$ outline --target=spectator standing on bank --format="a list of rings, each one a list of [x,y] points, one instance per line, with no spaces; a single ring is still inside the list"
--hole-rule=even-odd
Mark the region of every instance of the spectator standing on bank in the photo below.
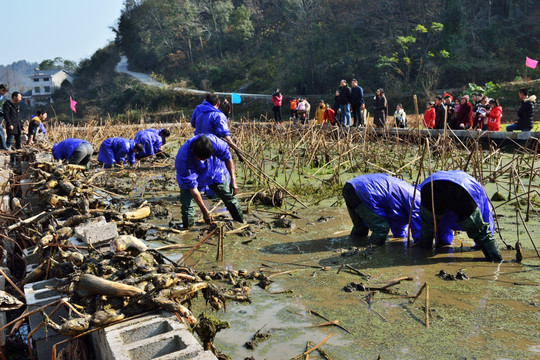
[[[276,89],[272,95],[273,110],[274,116],[274,120],[277,124],[282,122],[281,109],[283,97],[281,93],[280,92],[280,88]]]
[[[289,101],[290,105],[290,120],[292,120],[297,121],[297,107],[298,103],[296,98],[293,98]]]
[[[351,116],[349,106],[350,99],[351,93],[351,89],[347,85],[346,80],[341,80],[340,85],[341,85],[338,91],[336,91],[336,94],[341,113],[341,121],[344,126],[350,126]]]
[[[351,103],[353,123],[352,126],[364,126],[364,122],[362,120],[360,116],[360,108],[363,103],[364,105],[363,90],[359,85],[357,79],[353,79],[351,82],[352,87],[351,90],[350,103]]]
[[[444,127],[446,108],[442,100],[442,96],[438,95],[437,95],[435,99],[435,118],[434,129],[443,129]]]
[[[3,113],[0,113],[0,150],[7,150],[6,140],[5,136],[4,127],[2,126],[3,118],[4,117]],[[7,94],[8,90],[7,86],[4,84],[0,84],[0,101],[2,101],[6,98],[4,98],[5,94]]]
[[[473,110],[471,103],[469,103],[469,95],[463,95],[460,100],[459,110],[456,110],[456,116],[454,120],[450,124],[450,128],[457,130],[464,130],[468,129],[472,126]]]
[[[436,104],[432,101],[428,101],[426,104],[426,109],[424,113],[423,121],[423,125],[427,128],[429,129],[433,129],[435,124],[435,120],[436,114],[434,106]]]
[[[20,118],[20,113],[19,104],[22,99],[22,96],[20,92],[13,92],[10,100],[6,101],[3,106],[3,110],[6,127],[7,137],[6,146],[9,151],[14,138],[15,140],[15,149],[22,149],[22,141],[21,141],[23,130],[24,130],[22,122]]]
[[[228,102],[227,98],[224,98],[224,100],[222,104],[221,105],[221,110],[227,119],[229,119],[229,117],[231,109],[231,104]]]
[[[316,125],[317,124],[322,124],[324,121],[324,113],[326,109],[326,104],[325,106],[324,100],[320,100],[319,105],[316,109],[315,114]]]
[[[388,113],[388,105],[387,100],[384,93],[384,89],[378,88],[374,100],[374,125],[379,128],[382,128],[386,126],[387,119]]]

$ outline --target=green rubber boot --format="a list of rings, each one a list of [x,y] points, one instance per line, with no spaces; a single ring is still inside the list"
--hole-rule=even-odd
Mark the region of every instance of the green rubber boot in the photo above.
[[[503,260],[500,251],[496,246],[493,234],[489,229],[489,224],[484,222],[480,211],[477,207],[474,212],[464,221],[458,223],[459,226],[466,231],[468,236],[473,239],[475,243],[482,251],[485,257],[489,261],[499,262]]]
[[[420,207],[421,227],[420,237],[417,245],[422,248],[431,249],[433,248],[433,242],[435,234],[435,221],[436,219],[438,224],[442,216],[436,216],[434,220],[432,211],[421,205]]]

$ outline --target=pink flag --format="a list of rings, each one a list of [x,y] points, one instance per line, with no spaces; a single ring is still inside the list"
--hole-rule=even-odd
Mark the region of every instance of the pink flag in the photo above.
[[[76,109],[75,107],[77,104],[77,102],[73,100],[71,96],[70,97],[70,107],[73,112],[76,113]]]
[[[535,69],[539,61],[531,59],[528,57],[526,57],[526,61],[525,65],[528,67]]]

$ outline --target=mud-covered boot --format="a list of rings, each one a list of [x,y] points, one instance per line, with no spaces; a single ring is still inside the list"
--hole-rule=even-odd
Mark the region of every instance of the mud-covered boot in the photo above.
[[[503,260],[500,252],[496,245],[493,234],[489,228],[489,224],[484,222],[480,211],[477,207],[472,214],[465,220],[457,224],[466,231],[468,236],[473,239],[475,243],[482,251],[485,257],[489,261],[499,262]]]
[[[433,242],[435,234],[435,222],[433,216],[433,212],[423,206],[420,206],[421,228],[420,235],[419,239],[417,243],[418,246],[424,248],[429,249],[433,248]],[[439,219],[440,221],[440,217],[437,217],[437,223]]]

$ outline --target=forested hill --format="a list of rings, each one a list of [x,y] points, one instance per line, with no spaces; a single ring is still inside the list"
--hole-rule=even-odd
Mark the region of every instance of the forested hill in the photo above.
[[[442,0],[436,1],[400,0],[181,0],[125,0],[125,7],[118,23],[116,45],[128,56],[132,70],[158,74],[170,82],[186,81],[190,85],[204,90],[268,92],[277,87],[290,94],[330,94],[338,87],[340,78],[350,79],[356,77],[367,92],[382,86],[389,92],[408,94],[418,91],[462,86],[470,82],[482,84],[489,81],[499,82],[535,76],[534,70],[524,68],[525,57],[540,58],[540,10],[537,0]]]

